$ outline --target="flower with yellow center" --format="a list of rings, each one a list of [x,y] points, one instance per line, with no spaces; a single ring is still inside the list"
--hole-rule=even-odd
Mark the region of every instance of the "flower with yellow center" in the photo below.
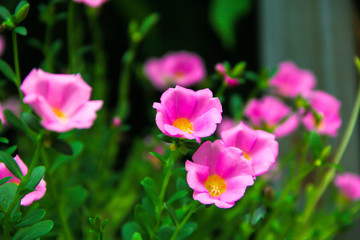
[[[53,109],[52,107],[53,111],[59,120],[61,122],[65,123],[69,120],[68,119],[67,115],[63,113],[63,112],[58,109],[53,107]]]
[[[251,161],[251,158],[249,154],[245,152],[243,152],[243,154],[246,159]]]
[[[205,188],[209,191],[209,194],[213,197],[217,197],[224,193],[226,189],[226,187],[225,180],[219,176],[217,175],[210,175],[207,179],[204,184]]]
[[[194,132],[193,129],[193,124],[186,118],[179,118],[175,120],[172,125],[177,128],[181,130],[190,134],[192,134]]]

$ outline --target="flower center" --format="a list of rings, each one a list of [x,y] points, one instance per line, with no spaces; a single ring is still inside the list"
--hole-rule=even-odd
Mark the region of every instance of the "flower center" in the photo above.
[[[180,71],[176,71],[174,74],[174,75],[176,78],[180,78],[184,76],[186,74],[184,72]]]
[[[251,158],[249,154],[248,154],[244,151],[243,150],[243,154],[246,159],[251,161]]]
[[[56,108],[52,108],[53,110],[53,111],[61,123],[62,121],[63,123],[68,121],[68,118],[66,114],[65,114],[61,111]]]
[[[213,197],[217,197],[224,193],[226,189],[226,187],[225,180],[219,176],[217,175],[212,175],[208,177],[204,184],[205,188],[209,191],[209,194]]]
[[[173,123],[173,126],[181,130],[190,134],[194,133],[193,132],[193,125],[188,119],[184,118],[180,118],[176,119]]]

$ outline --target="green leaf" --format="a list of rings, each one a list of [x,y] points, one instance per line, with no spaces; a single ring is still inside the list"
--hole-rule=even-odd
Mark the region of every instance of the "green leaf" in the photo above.
[[[200,144],[194,141],[186,141],[188,142],[184,142],[185,147],[189,149],[196,149],[200,147]]]
[[[68,162],[69,162],[79,156],[83,149],[83,143],[81,142],[75,142],[70,144],[73,150],[73,154],[72,156],[62,155],[58,156],[55,161],[54,163],[51,167],[50,171],[54,171],[55,170],[60,166]]]
[[[222,41],[223,45],[228,48],[232,48],[236,45],[235,30],[236,24],[239,19],[243,17],[249,12],[251,4],[251,0],[215,0],[211,1],[209,17],[210,15],[210,22],[213,28],[218,35]]]
[[[322,140],[320,136],[316,131],[312,131],[310,134],[310,146],[312,153],[314,159],[318,158],[320,156],[322,149],[323,143],[322,145]]]
[[[356,67],[359,73],[360,73],[360,61],[359,57],[356,56],[354,60],[355,64]]]
[[[168,136],[163,134],[161,134],[157,135],[158,138],[165,142],[169,143],[173,143],[173,138],[172,138]]]
[[[14,240],[34,240],[42,236],[43,236],[49,232],[50,232],[53,227],[53,222],[50,220],[46,220],[37,223],[29,227],[21,229],[21,230],[16,233],[13,239]]]
[[[157,235],[159,239],[163,240],[167,240],[172,238],[171,237],[173,234],[175,230],[175,227],[174,227],[167,225],[163,225],[159,230],[159,231],[158,235]]]
[[[0,186],[4,184],[9,181],[9,180],[13,178],[14,177],[10,176],[8,177],[7,177],[0,179]]]
[[[87,190],[82,187],[78,185],[67,190],[65,194],[66,204],[66,205],[68,208],[69,212],[71,212],[75,209],[79,207],[84,203],[86,199],[88,194]]]
[[[7,109],[4,110],[4,115],[7,122],[14,127],[24,132],[27,132],[27,128],[25,124],[11,111]]]
[[[177,226],[178,224],[178,220],[174,210],[171,206],[172,205],[168,205],[165,203],[163,203],[164,208],[167,212],[174,225]]]
[[[122,234],[122,239],[125,240],[132,240],[133,235],[138,232],[138,233],[142,233],[143,232],[139,225],[135,222],[127,222],[123,227],[121,232]]]
[[[73,155],[73,150],[72,148],[67,142],[60,139],[52,139],[51,143],[51,147],[53,148],[57,151],[65,155],[69,155],[69,156]]]
[[[187,196],[188,192],[186,190],[183,190],[175,192],[166,203],[169,204],[173,203],[174,202],[179,199],[184,197]]]
[[[16,76],[13,70],[9,64],[4,61],[5,60],[0,59],[0,70],[3,74],[5,77],[14,82],[15,82]]]
[[[188,238],[197,228],[197,224],[193,222],[189,222],[184,225],[184,226],[180,231],[178,235],[177,240],[180,240]]]
[[[12,156],[7,153],[3,151],[0,151],[0,161],[4,163],[7,168],[13,175],[19,179],[22,179],[23,177],[23,175],[18,165]]]
[[[135,232],[132,237],[132,240],[142,240],[142,239],[141,235],[137,232]]]
[[[159,197],[159,190],[157,185],[153,179],[149,177],[147,177],[141,181],[141,186],[142,184],[144,188],[147,195],[151,201],[154,207],[158,206],[159,202],[160,202]]]
[[[240,62],[236,65],[234,66],[236,67],[234,67],[230,76],[236,78],[241,76],[244,72],[246,68],[246,62]]]
[[[13,30],[20,35],[25,36],[27,35],[27,29],[25,27],[21,26],[17,27]]]
[[[241,115],[242,114],[243,102],[242,98],[238,95],[236,94],[232,94],[230,98],[230,110],[232,115],[235,119],[239,119],[239,115]]]
[[[7,209],[11,203],[14,198],[17,191],[18,186],[16,184],[12,183],[6,183],[0,187],[0,205],[5,209]]]
[[[17,149],[17,146],[15,145],[13,146],[12,146],[6,149],[5,152],[9,154],[9,155],[13,155]]]
[[[0,137],[0,143],[8,144],[9,142],[9,140],[8,139],[4,137]]]
[[[29,112],[23,112],[21,115],[23,120],[28,126],[31,129],[35,132],[39,133],[42,129],[42,126],[40,125],[40,121],[36,116]]]
[[[3,124],[1,118],[0,120],[0,132],[1,132],[3,128]],[[1,83],[1,79],[0,81]]]
[[[163,156],[160,154],[156,152],[149,152],[151,155],[157,158],[162,162],[165,164],[167,163],[167,159]]]
[[[21,22],[25,19],[28,14],[30,6],[28,2],[24,0],[21,0],[17,6],[16,5],[15,12],[16,21],[15,23],[17,24]]]
[[[11,15],[11,14],[4,6],[0,6],[0,17],[5,20],[9,19]]]
[[[42,220],[46,213],[47,212],[43,209],[37,209],[26,216],[22,219],[20,223],[19,223],[14,227],[19,228],[21,228],[29,226],[34,224]]]
[[[142,36],[146,36],[150,30],[154,27],[159,20],[159,14],[155,13],[154,13],[150,15],[143,21],[139,30],[142,35]]]
[[[38,185],[44,176],[45,172],[45,167],[41,166],[36,166],[38,167],[35,167],[32,173],[28,183],[27,184],[24,190],[26,191],[30,191],[31,192],[35,190],[35,189]]]

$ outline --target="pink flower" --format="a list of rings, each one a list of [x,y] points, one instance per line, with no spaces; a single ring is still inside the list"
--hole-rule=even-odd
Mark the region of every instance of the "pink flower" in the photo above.
[[[6,124],[6,121],[3,112],[6,109],[11,110],[15,115],[19,116],[21,111],[21,108],[19,100],[15,97],[12,97],[7,100],[7,101],[2,104],[0,102],[0,118],[3,124]]]
[[[121,118],[117,116],[115,117],[114,117],[112,122],[113,126],[117,128],[120,127],[121,123]]]
[[[235,78],[231,78],[226,72],[226,70],[223,64],[219,63],[217,63],[215,67],[215,68],[224,78],[225,83],[229,86],[235,86],[239,85],[239,81]]]
[[[0,35],[0,58],[3,54],[5,49],[5,41],[2,35]]]
[[[271,166],[275,163],[278,153],[278,143],[275,139],[274,135],[264,131],[260,130],[254,130],[245,125],[242,121],[241,123],[234,127],[228,130],[224,131],[221,135],[223,140],[226,147],[236,147],[242,150],[245,158],[251,162],[254,169],[254,176],[262,175],[268,171]]]
[[[25,206],[29,205],[34,201],[41,199],[44,195],[46,191],[46,182],[42,179],[33,192],[29,193],[23,197],[21,201],[21,205]],[[13,177],[7,182],[11,182],[17,184],[15,185],[19,185],[20,181],[20,179],[16,178],[6,167],[4,163],[0,163],[0,179],[7,177]],[[24,176],[27,174],[28,170],[27,166],[21,160],[17,154],[14,159],[17,163],[21,171]]]
[[[195,91],[178,86],[174,88],[170,88],[161,95],[161,103],[154,103],[153,106],[157,111],[156,118],[156,124],[163,133],[169,136],[191,139],[196,139],[199,143],[201,137],[206,137],[212,135],[215,131],[218,123],[220,123],[222,119],[221,112],[222,114],[222,107],[218,98],[213,98],[212,92],[208,89],[206,89]]]
[[[270,96],[266,96],[261,99],[252,99],[246,107],[244,112],[246,117],[248,117],[254,127],[259,128],[263,128],[270,131],[274,133],[276,137],[282,137],[289,134],[297,128],[298,124],[298,117],[294,114],[291,113],[291,108],[286,105],[281,101],[274,97]],[[281,121],[286,120],[283,122]],[[262,125],[265,124],[265,126]]]
[[[95,8],[100,6],[105,2],[108,0],[73,0],[76,2],[81,2],[93,8]]]
[[[92,88],[81,78],[80,74],[73,75],[71,74],[53,74],[45,72],[40,69],[39,70],[33,69],[25,79],[20,88],[25,96],[23,100],[25,104],[29,104],[42,119],[42,124],[46,129],[58,132],[65,132],[75,128],[83,129],[84,128],[90,128],[96,118],[96,111],[100,109],[103,103],[101,100],[93,101],[89,101]]]
[[[269,81],[270,85],[274,87],[277,94],[284,96],[293,98],[297,96],[297,95],[301,95],[305,96],[313,89],[316,84],[315,76],[309,71],[300,69],[292,62],[288,61],[280,64],[278,71],[274,77]]]
[[[189,185],[194,191],[193,196],[194,200],[197,200],[204,204],[214,204],[220,208],[230,208],[243,196],[247,186],[253,185],[254,181],[252,176],[253,170],[249,161],[244,158],[242,151],[237,148],[232,147],[226,148],[221,140],[217,140],[212,144],[209,140],[200,146],[193,156],[193,162],[187,160],[186,163],[185,168],[187,172],[187,181]]]
[[[149,60],[145,63],[145,72],[148,77],[156,88],[160,90],[164,90],[171,86],[179,85],[182,86],[190,86],[202,81],[205,75],[205,69],[204,64],[201,58],[196,54],[184,51],[169,53],[163,57],[159,59],[153,58]]]
[[[312,112],[308,112],[303,118],[303,122],[305,126],[308,130],[316,130],[320,134],[329,135],[333,137],[337,136],[337,131],[341,125],[341,118],[339,113],[341,102],[331,95],[325,92],[321,91],[313,91],[309,96],[309,102],[312,107],[316,112],[322,116],[322,120],[316,126],[316,122]]]
[[[348,198],[350,200],[359,200],[360,198],[360,176],[356,174],[348,173],[343,173],[345,174],[338,175],[335,177],[334,182],[336,186],[337,186],[344,196]]]
[[[218,126],[217,131],[217,135],[220,136],[222,132],[231,128],[235,126],[236,124],[234,120],[230,118],[225,117],[224,119],[223,117],[221,124]]]

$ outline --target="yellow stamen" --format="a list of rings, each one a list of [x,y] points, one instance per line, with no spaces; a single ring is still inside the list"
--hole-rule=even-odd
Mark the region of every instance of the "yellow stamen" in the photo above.
[[[56,108],[52,108],[55,114],[58,118],[60,122],[67,122],[68,120],[68,119],[67,115],[63,113],[63,112]]]
[[[173,126],[181,130],[190,134],[193,133],[193,125],[188,119],[184,118],[179,118],[177,119],[173,122]]]
[[[178,71],[174,73],[174,75],[176,78],[180,78],[184,76],[185,74],[185,73],[181,71]]]
[[[251,159],[250,155],[245,152],[243,152],[244,157],[248,160],[252,160]]]
[[[212,175],[208,177],[204,184],[205,188],[209,191],[209,194],[213,197],[217,197],[224,193],[226,189],[226,187],[225,180],[219,176],[217,175]]]

